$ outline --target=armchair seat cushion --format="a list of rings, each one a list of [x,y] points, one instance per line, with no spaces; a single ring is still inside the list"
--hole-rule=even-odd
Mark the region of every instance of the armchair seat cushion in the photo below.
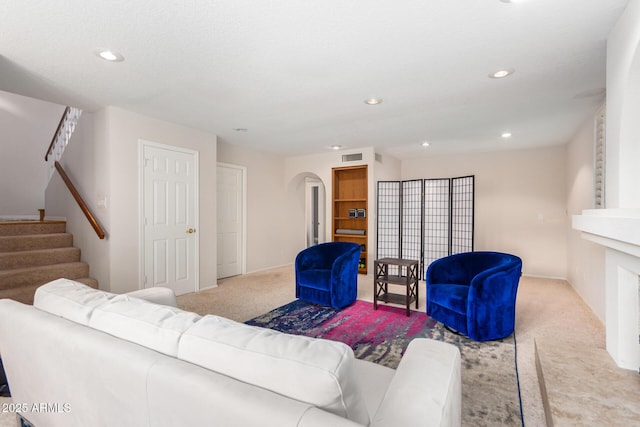
[[[305,287],[325,291],[329,291],[331,280],[331,270],[321,269],[311,269],[309,270],[301,271],[299,275],[299,285]]]
[[[467,310],[467,303],[469,291],[469,286],[456,284],[434,284],[429,287],[427,298],[437,302],[440,306],[461,314],[465,314]]]

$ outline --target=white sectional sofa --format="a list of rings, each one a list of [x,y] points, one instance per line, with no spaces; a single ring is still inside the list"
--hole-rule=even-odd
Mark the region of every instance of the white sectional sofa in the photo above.
[[[236,322],[212,315],[202,317],[176,308],[173,293],[165,289],[151,289],[127,295],[117,295],[96,290],[66,279],[61,279],[39,287],[32,307],[10,300],[0,300],[0,349],[12,394],[14,410],[36,427],[163,426],[297,426],[301,427],[378,426],[459,426],[461,422],[460,354],[455,346],[427,339],[416,339],[411,342],[397,370],[355,359],[351,348],[339,342],[285,334]]]

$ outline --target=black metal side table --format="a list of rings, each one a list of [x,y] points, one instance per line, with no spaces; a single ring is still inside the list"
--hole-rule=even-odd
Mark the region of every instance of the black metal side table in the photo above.
[[[388,303],[406,305],[406,315],[410,317],[410,304],[415,301],[415,307],[418,308],[418,284],[419,280],[418,273],[418,261],[405,259],[393,258],[383,258],[374,261],[374,310],[377,310],[379,300]],[[391,293],[388,288],[390,284],[403,286],[407,289],[405,294]],[[389,274],[389,266],[396,266],[398,270],[397,274]]]

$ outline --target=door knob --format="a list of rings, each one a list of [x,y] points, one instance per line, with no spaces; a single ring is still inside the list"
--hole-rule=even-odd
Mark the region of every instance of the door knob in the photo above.
[[[187,228],[187,233],[192,234],[193,232],[194,234],[196,230],[194,229],[196,228],[189,228],[188,230]]]

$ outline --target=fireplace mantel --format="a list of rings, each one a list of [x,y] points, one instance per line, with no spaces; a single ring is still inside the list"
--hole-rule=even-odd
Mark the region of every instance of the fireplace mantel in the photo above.
[[[640,367],[640,346],[637,341],[640,334],[640,305],[639,301],[640,283],[640,209],[596,209],[583,211],[582,215],[573,215],[572,227],[582,232],[582,237],[605,247],[605,292],[606,306],[605,321],[607,350],[620,368],[636,370]]]
[[[585,239],[589,240],[602,245],[640,258],[640,209],[593,209],[583,211],[582,215],[574,215],[572,221],[572,227],[577,230],[582,231]]]

